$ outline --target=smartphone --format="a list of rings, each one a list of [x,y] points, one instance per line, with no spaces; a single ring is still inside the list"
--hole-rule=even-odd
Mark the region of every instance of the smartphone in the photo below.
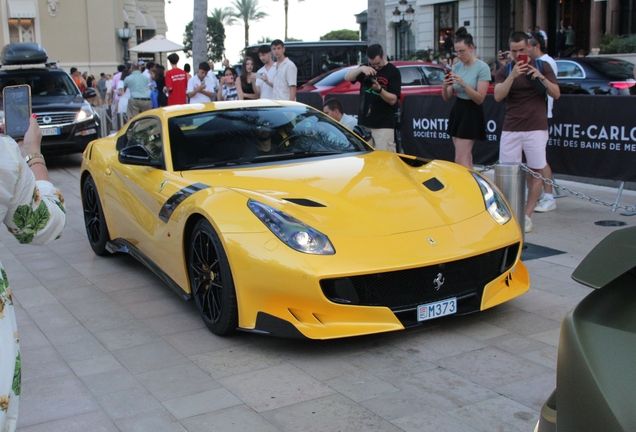
[[[527,64],[528,62],[528,54],[526,53],[519,53],[517,59],[518,62],[523,62]]]
[[[259,72],[255,73],[256,80],[257,79],[262,79],[264,75],[263,73],[257,73]]]
[[[14,86],[8,86],[3,89],[3,102],[4,118],[5,134],[15,139],[24,137],[28,128],[31,114],[31,90],[29,85],[18,85]]]

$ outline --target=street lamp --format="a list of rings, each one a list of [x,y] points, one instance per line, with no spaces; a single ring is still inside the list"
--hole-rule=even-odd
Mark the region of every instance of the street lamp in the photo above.
[[[129,58],[128,43],[129,39],[132,37],[133,31],[131,28],[122,28],[117,30],[117,35],[122,42],[124,50],[124,54],[123,58],[126,65],[128,64],[130,57]]]
[[[408,4],[407,0],[400,0],[393,13],[392,19],[396,29],[399,33],[400,39],[400,52],[402,61],[405,57],[405,41],[406,35],[414,19],[415,10]]]

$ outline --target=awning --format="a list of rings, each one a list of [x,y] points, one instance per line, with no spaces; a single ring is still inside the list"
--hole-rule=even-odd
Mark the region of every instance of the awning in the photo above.
[[[143,13],[141,11],[137,10],[135,16],[135,27],[140,28],[146,28],[147,24],[146,20]]]
[[[152,15],[145,13],[143,15],[145,19],[146,23],[144,30],[155,30],[157,29],[157,25],[156,21]]]
[[[7,0],[8,10],[8,18],[36,18],[36,14],[37,8],[35,0]]]
[[[416,6],[424,6],[437,4],[444,3],[448,3],[452,1],[450,0],[416,0]]]
[[[130,23],[129,16],[127,12],[125,11],[127,10],[122,10],[123,14],[123,19],[124,23]]]

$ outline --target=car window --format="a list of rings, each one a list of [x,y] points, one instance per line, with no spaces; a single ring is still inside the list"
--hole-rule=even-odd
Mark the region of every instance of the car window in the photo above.
[[[162,161],[163,147],[161,123],[157,118],[151,117],[153,118],[145,118],[138,120],[131,124],[126,133],[127,138],[126,147],[141,145],[141,146],[145,147],[153,161]]]
[[[341,69],[326,74],[318,77],[308,82],[309,85],[318,86],[335,86],[339,84],[344,81],[344,77],[349,69]]]
[[[590,58],[587,64],[601,74],[613,78],[621,79],[634,78],[633,74],[634,66],[633,64],[622,60],[616,59]]]
[[[318,111],[305,106],[300,107],[272,107],[214,111],[171,118],[168,122],[168,132],[174,170],[179,171],[191,169],[213,168],[279,161],[365,151],[369,150],[365,143],[339,123]]]
[[[418,66],[405,66],[403,67],[399,67],[400,72],[402,81],[402,86],[419,86],[423,84],[420,69]]]
[[[7,86],[26,84],[31,87],[31,93],[32,97],[45,96],[62,96],[71,95],[75,96],[78,92],[77,88],[68,74],[62,71],[40,70],[38,71],[26,70],[24,71],[13,71],[0,75],[0,90]]]
[[[288,55],[291,61],[296,65],[297,69],[297,75],[299,78],[302,77],[309,78],[314,76],[313,69],[313,62],[312,53],[309,51],[293,50],[292,52],[291,49]]]
[[[443,68],[431,66],[424,66],[423,68],[425,76],[429,84],[434,85],[439,84],[443,84],[445,72]]]
[[[326,50],[321,50],[319,54],[320,59],[321,71],[325,72],[352,64],[352,60],[349,59],[349,53],[345,50],[331,49]]]
[[[580,65],[576,63],[569,61],[558,61],[557,64],[558,69],[557,78],[584,78],[585,76],[584,72]]]

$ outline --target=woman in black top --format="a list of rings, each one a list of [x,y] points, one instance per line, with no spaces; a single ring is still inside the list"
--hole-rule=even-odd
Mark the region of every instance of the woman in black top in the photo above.
[[[254,72],[254,64],[253,59],[248,56],[244,59],[240,78],[238,76],[237,83],[241,88],[243,95],[242,99],[258,99],[260,96],[259,91],[259,87],[255,85],[256,78],[256,74]]]
[[[168,98],[166,93],[164,93],[165,83],[165,67],[161,65],[156,65],[154,75],[155,82],[156,84],[156,88],[158,92],[158,103],[160,107],[167,106],[167,100]]]

